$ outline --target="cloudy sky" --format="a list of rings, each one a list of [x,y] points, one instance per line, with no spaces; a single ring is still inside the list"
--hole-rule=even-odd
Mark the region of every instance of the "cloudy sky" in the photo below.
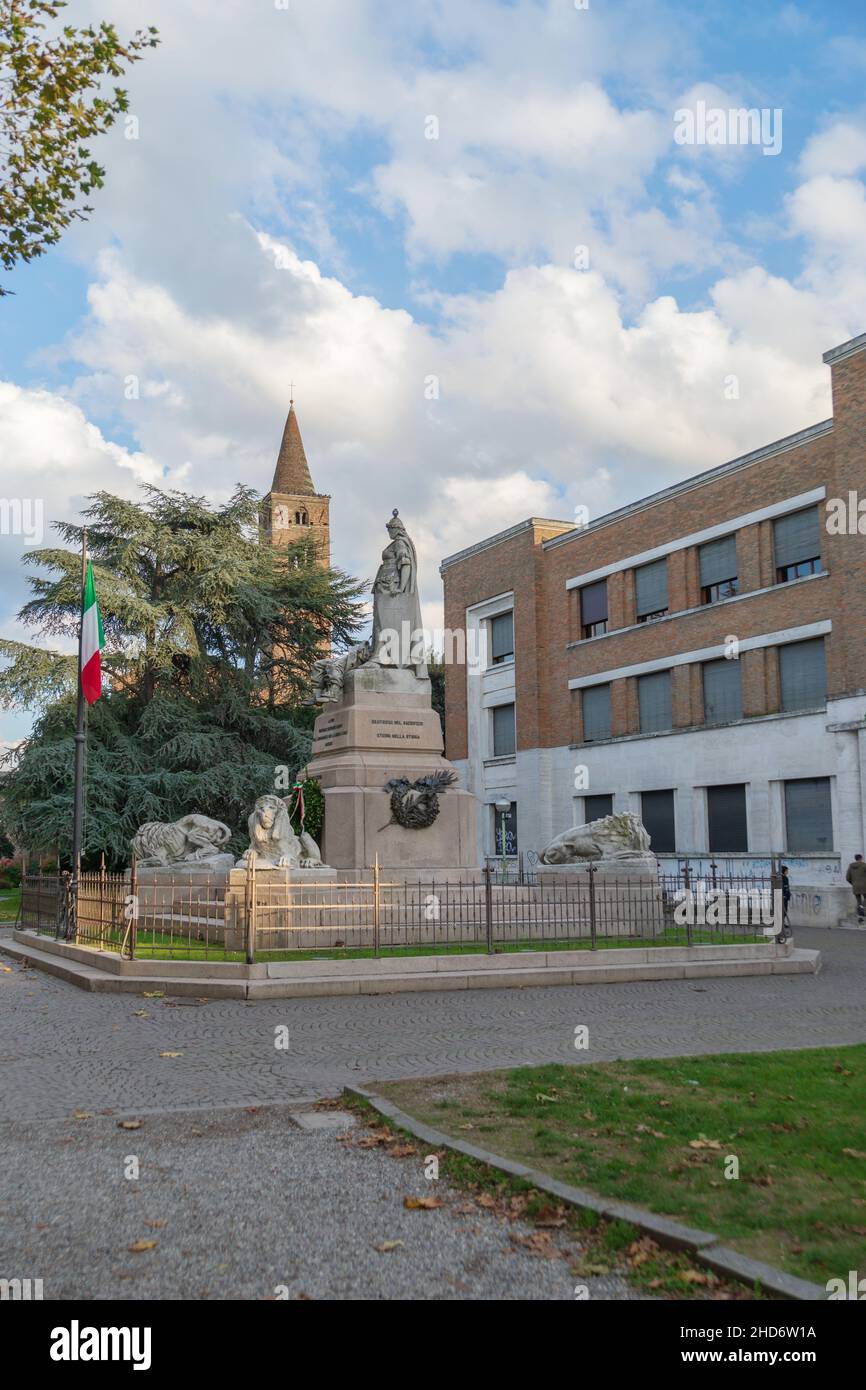
[[[331,496],[334,562],[364,578],[374,573],[387,515],[397,505],[420,547],[425,617],[438,620],[441,557],[532,514],[569,519],[582,506],[593,516],[817,421],[832,410],[822,351],[866,330],[866,13],[860,0],[824,0],[824,4],[612,0],[482,0],[71,0],[67,22],[111,18],[123,35],[152,22],[163,40],[127,77],[135,120],[93,146],[108,172],[90,221],[68,233],[57,250],[2,280],[16,295],[0,300],[0,497],[44,499],[45,519],[77,518],[84,496],[98,487],[128,494],[152,480],[224,498],[238,480],[268,489],[292,382],[313,480]],[[780,152],[766,155],[760,144],[679,144],[677,112],[766,108]],[[25,537],[0,536],[0,632],[22,637],[15,615],[26,594],[20,563]],[[4,715],[0,737],[17,738],[30,724],[26,712]]]

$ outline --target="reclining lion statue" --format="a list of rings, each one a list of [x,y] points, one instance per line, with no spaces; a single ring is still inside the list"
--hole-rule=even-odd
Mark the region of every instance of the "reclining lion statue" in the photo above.
[[[139,827],[131,842],[132,851],[140,867],[167,867],[181,865],[201,865],[207,867],[226,858],[220,851],[231,840],[232,831],[223,823],[200,814],[189,814],[174,822],[148,822]]]
[[[573,827],[557,836],[538,856],[542,864],[554,865],[586,862],[590,860],[621,861],[649,861],[655,857],[650,854],[650,837],[639,818],[631,813],[620,813],[606,816],[582,825]]]

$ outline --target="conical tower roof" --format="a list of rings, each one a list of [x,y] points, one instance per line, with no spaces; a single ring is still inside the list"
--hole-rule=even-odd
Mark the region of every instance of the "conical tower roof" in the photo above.
[[[317,496],[310,473],[298,424],[296,412],[292,403],[286,420],[274,475],[271,491],[280,494]]]

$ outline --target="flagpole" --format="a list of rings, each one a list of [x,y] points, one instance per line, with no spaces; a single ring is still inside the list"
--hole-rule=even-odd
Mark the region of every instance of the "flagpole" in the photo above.
[[[83,651],[84,601],[87,567],[87,528],[82,531],[81,580],[76,727],[75,737],[73,823],[72,840],[72,868],[73,880],[77,883],[80,867],[84,814],[84,771],[86,740],[86,716],[87,706],[83,690]]]

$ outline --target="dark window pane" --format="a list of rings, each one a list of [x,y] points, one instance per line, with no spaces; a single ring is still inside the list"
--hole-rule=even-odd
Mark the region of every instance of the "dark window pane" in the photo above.
[[[582,635],[585,637],[598,635],[606,630],[608,613],[607,602],[607,584],[605,579],[596,583],[588,585],[580,590],[580,603]]]
[[[774,549],[777,578],[798,576],[779,573],[804,562],[814,562],[817,558],[819,570],[821,552],[819,516],[817,505],[779,518],[774,522]]]
[[[641,793],[641,819],[650,836],[652,852],[672,852],[676,849],[675,836],[674,796],[673,790],[660,790]]]
[[[741,680],[739,662],[732,659],[721,659],[703,664],[703,684],[704,716],[706,724],[718,724],[742,718]]]
[[[823,637],[802,642],[789,644],[779,648],[780,703],[783,712],[822,707],[826,702],[826,677],[824,643]]]
[[[661,559],[635,569],[634,573],[636,604],[636,614],[639,620],[650,615],[657,616],[668,610],[667,563],[666,557]]]
[[[747,832],[745,784],[707,787],[708,836],[710,851],[744,852],[748,849]]]
[[[517,834],[517,803],[512,801],[509,811],[503,814],[494,807],[494,839],[495,853],[501,856],[503,852],[503,828],[505,836],[504,852],[507,856],[516,854],[518,849]]]
[[[738,594],[738,579],[734,577],[702,588],[702,603],[707,604],[715,603]]]
[[[497,664],[514,657],[513,624],[513,611],[493,617],[490,622],[491,650],[491,658],[492,664]]]
[[[610,705],[611,701],[611,689],[609,684],[586,687],[582,692],[583,739],[589,741],[610,737],[611,725]]]
[[[613,808],[613,794],[599,794],[585,797],[584,802],[584,812],[586,823],[612,814]]]
[[[672,725],[670,677],[669,670],[638,678],[638,692],[640,716],[640,729],[641,733],[670,729]]]
[[[493,707],[493,757],[514,755],[516,746],[515,739],[515,707],[512,703]]]
[[[736,578],[738,571],[735,534],[732,534],[704,544],[698,547],[699,578],[702,587],[708,587]]]
[[[785,782],[785,805],[788,852],[833,851],[833,842],[830,787],[829,778],[817,779],[802,779]]]

